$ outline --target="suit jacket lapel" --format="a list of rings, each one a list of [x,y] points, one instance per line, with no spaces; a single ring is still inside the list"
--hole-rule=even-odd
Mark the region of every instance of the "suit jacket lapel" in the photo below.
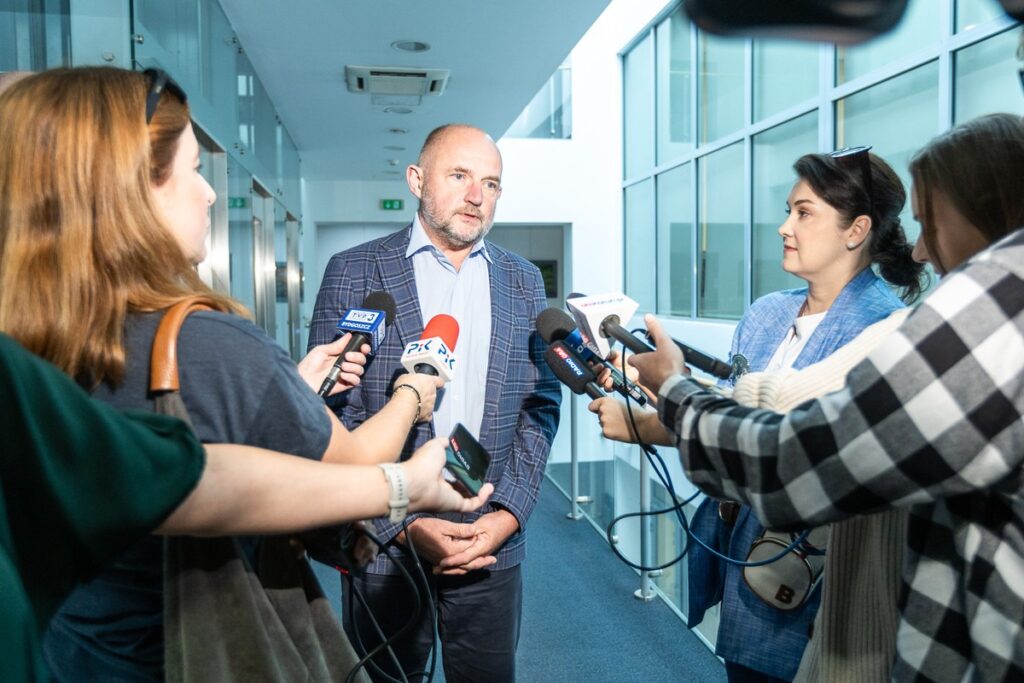
[[[386,248],[379,251],[377,255],[378,271],[380,275],[382,288],[394,298],[396,305],[396,315],[394,325],[394,329],[402,349],[410,341],[419,339],[422,334],[424,327],[416,288],[415,275],[411,260],[405,257],[405,253],[410,241],[411,226],[403,232],[396,234],[394,239],[388,240]]]
[[[517,309],[514,294],[515,290],[515,273],[501,251],[488,242],[488,248],[492,256],[490,283],[491,336],[489,353],[485,405],[481,428],[481,443],[492,453],[496,444],[490,442],[494,437],[495,420],[502,398],[502,388],[505,383],[508,371],[509,360],[512,354],[513,326]]]

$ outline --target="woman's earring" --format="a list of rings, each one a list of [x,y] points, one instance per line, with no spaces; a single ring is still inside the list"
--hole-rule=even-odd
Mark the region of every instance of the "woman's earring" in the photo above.
[[[857,246],[860,246],[858,244],[851,241],[846,244],[846,248],[850,251],[854,250]]]

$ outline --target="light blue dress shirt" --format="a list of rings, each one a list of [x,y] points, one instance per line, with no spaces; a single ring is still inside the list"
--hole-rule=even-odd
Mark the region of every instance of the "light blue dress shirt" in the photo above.
[[[491,334],[491,303],[489,269],[491,260],[483,240],[477,242],[459,269],[431,242],[416,213],[406,254],[412,261],[422,318],[425,326],[437,314],[449,314],[459,323],[459,335],[455,349],[454,378],[439,394],[433,420],[435,435],[447,437],[455,425],[460,422],[479,439],[484,407]]]

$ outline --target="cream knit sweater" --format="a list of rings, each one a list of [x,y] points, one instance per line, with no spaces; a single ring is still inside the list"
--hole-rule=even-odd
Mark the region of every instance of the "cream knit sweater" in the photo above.
[[[815,620],[812,635],[794,680],[800,683],[885,683],[890,680],[898,619],[897,605],[907,518],[907,512],[901,510],[850,519],[830,526],[822,588],[822,602]],[[748,373],[737,382],[732,398],[742,404],[785,412],[806,401],[843,387],[847,373],[906,318],[912,309],[905,308],[868,327],[853,340],[822,361],[799,370],[788,369],[769,373]]]

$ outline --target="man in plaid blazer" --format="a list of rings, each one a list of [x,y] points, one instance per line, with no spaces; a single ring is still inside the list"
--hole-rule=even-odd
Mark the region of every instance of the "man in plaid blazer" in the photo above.
[[[496,490],[480,512],[458,516],[412,516],[403,525],[376,520],[381,538],[407,544],[409,535],[427,568],[432,570],[447,681],[513,681],[521,602],[520,564],[525,556],[525,525],[535,505],[550,446],[557,427],[561,388],[543,360],[544,345],[535,331],[535,318],[547,303],[539,270],[524,259],[482,239],[490,228],[500,191],[501,159],[496,145],[482,130],[461,124],[436,129],[426,139],[417,164],[407,168],[407,182],[421,204],[412,224],[399,232],[335,255],[328,265],[316,303],[309,342],[313,346],[333,339],[337,322],[348,308],[359,307],[369,291],[387,291],[396,301],[396,316],[374,358],[368,363],[360,386],[332,400],[332,407],[351,429],[384,407],[405,345],[421,337],[425,321],[442,312],[454,316],[460,325],[455,378],[439,395],[434,421],[414,426],[402,458],[436,433],[444,437],[456,423],[464,423],[492,457],[487,477]],[[353,585],[366,597],[372,613],[389,637],[414,617],[413,597],[394,563],[383,553]],[[433,639],[432,609],[424,609],[413,628],[392,645],[408,676],[424,668]],[[357,605],[346,614],[346,625],[358,649],[370,649],[380,642],[363,608]],[[385,673],[398,675],[389,657],[373,660]],[[407,551],[398,553],[412,569]],[[381,673],[370,667],[373,678]]]

